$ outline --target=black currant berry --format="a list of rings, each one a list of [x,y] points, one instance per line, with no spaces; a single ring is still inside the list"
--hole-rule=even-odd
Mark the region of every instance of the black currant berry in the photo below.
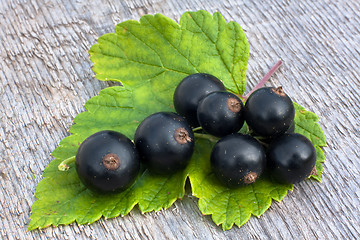
[[[151,115],[142,121],[136,131],[134,139],[135,145],[141,157],[141,160],[146,164],[150,171],[159,174],[170,174],[186,167],[194,151],[194,135],[186,120],[181,116],[175,113],[165,112],[160,112]]]
[[[244,116],[243,112],[244,106],[242,102],[235,94],[228,92],[221,91],[217,91],[209,94],[202,99],[199,103],[197,111],[197,116],[201,127],[208,133],[218,137],[223,137],[231,133],[234,133],[239,131],[243,125],[244,121]]]
[[[106,193],[123,191],[132,185],[136,179],[140,170],[140,160],[138,154],[132,141],[122,134],[114,131],[107,130],[105,131],[101,131],[92,135],[82,142],[76,154],[76,170],[82,183],[92,191]]]
[[[261,144],[254,138],[248,135],[235,133],[226,136],[218,141],[213,148],[211,155],[211,164],[212,170],[219,180],[228,187],[235,187],[248,184],[255,182],[264,170],[266,163],[266,157],[265,152]]]
[[[174,106],[177,113],[184,117],[188,122],[190,126],[194,127],[198,127],[199,125],[197,118],[197,109],[199,101],[204,97],[210,93],[216,91],[224,91],[226,90],[223,84],[220,80],[213,76],[209,74],[201,73],[197,73],[188,76],[183,79],[179,84],[175,90],[173,98]]]
[[[295,109],[292,100],[285,93],[281,87],[276,88],[272,87],[265,87],[257,90],[252,93],[248,99],[245,104],[245,120],[251,130],[253,130],[256,135],[267,137],[271,137],[278,136],[286,132],[294,121]]]
[[[286,134],[280,137],[273,142],[269,147],[267,155],[268,161],[268,165],[271,172],[275,179],[282,183],[297,183],[307,178],[315,170],[316,158],[316,151],[311,141],[304,136],[296,133]]]

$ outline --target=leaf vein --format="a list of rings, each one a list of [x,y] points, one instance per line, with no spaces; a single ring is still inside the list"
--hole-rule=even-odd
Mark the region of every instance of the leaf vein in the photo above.
[[[240,92],[240,90],[229,68],[225,62],[225,61],[218,47],[217,42],[219,39],[220,32],[218,29],[218,34],[216,42],[213,41],[206,33],[200,25],[194,18],[193,15],[191,19],[195,22],[194,23],[201,29],[201,31],[204,35],[214,46],[217,51],[218,55],[219,55],[220,59],[224,65],[228,72],[238,92],[239,94]],[[220,23],[219,22],[221,18],[219,18],[218,23],[218,27],[219,29]]]
[[[208,203],[212,203],[215,198],[216,198],[221,194],[223,194],[230,191],[227,189],[226,190],[218,192],[216,194],[215,193],[213,197],[208,200]],[[206,208],[204,209],[207,209],[207,205]]]
[[[184,59],[186,59],[197,72],[200,72],[194,64],[176,47],[175,47],[173,43],[163,35],[161,31],[156,28],[151,22],[146,19],[146,20],[152,28],[156,30],[170,45],[173,49],[177,51],[180,55],[184,57]],[[190,74],[189,72],[188,74]]]
[[[260,205],[259,200],[256,193],[254,186],[254,184],[250,184],[252,187],[252,191],[254,198],[256,202],[257,208],[257,213],[258,213],[260,208]],[[251,211],[252,214],[254,214],[253,208]],[[260,192],[263,194],[265,193]],[[257,215],[259,214],[257,214],[255,214]]]
[[[228,221],[229,217],[228,219],[228,213],[232,212],[229,210],[230,206],[230,200],[232,196],[232,192],[230,191],[228,191],[229,195],[228,193],[227,202],[226,211],[225,215],[225,219],[224,221],[227,226]],[[232,225],[233,225],[234,220],[233,222],[230,217],[230,222],[232,222],[231,226]]]
[[[147,201],[148,203],[147,207],[145,208],[149,208],[150,204],[159,196],[159,194],[163,189],[163,188],[169,180],[169,178],[166,178],[166,179],[161,185],[159,188],[159,189],[156,194],[153,194],[151,200]]]

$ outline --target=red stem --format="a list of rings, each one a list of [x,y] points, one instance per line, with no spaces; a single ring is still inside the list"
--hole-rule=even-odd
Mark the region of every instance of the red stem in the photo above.
[[[249,93],[242,97],[242,98],[245,102],[249,96],[256,90],[264,86],[264,85],[269,79],[276,70],[282,65],[282,61],[280,59],[270,70],[263,78]]]

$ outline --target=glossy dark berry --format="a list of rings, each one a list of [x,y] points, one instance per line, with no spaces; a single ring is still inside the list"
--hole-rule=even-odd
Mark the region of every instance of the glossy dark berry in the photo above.
[[[212,170],[219,180],[228,187],[235,187],[252,183],[257,180],[264,170],[266,163],[266,157],[265,152],[261,144],[254,138],[248,135],[246,135],[235,133],[236,134],[231,134],[219,140],[215,145],[211,153],[211,164]]]
[[[268,137],[278,136],[286,132],[294,121],[295,109],[292,100],[285,93],[281,87],[276,88],[272,87],[264,87],[266,88],[261,88],[253,92],[248,99],[245,104],[245,120],[252,131],[257,135]]]
[[[216,91],[218,92],[213,92],[204,97],[199,103],[197,111],[197,116],[201,127],[208,133],[218,137],[223,137],[229,134],[234,133],[239,131],[243,125],[244,121],[244,106],[242,102],[235,94],[228,92],[220,91]]]
[[[170,174],[186,167],[194,151],[194,135],[190,127],[185,119],[176,113],[164,112],[160,112],[151,115],[142,121],[136,131],[134,139],[135,145],[141,157],[141,159],[152,172],[159,174]]]
[[[140,160],[138,154],[132,141],[122,134],[114,131],[107,130],[105,131],[101,131],[92,135],[82,142],[76,154],[76,170],[82,183],[92,191],[106,193],[123,191],[132,185],[136,179],[140,170]]]
[[[188,76],[183,79],[179,84],[175,90],[173,98],[174,106],[177,113],[184,117],[188,122],[190,126],[194,127],[198,127],[199,125],[197,118],[197,109],[199,101],[204,97],[210,93],[216,91],[224,91],[226,90],[223,84],[220,80],[213,76],[209,74],[201,73],[197,73]]]
[[[267,156],[268,158],[268,165],[271,172],[275,179],[282,183],[297,183],[307,178],[312,172],[315,168],[316,160],[316,151],[311,141],[304,136],[296,133],[286,134],[280,137],[273,142],[269,147]]]

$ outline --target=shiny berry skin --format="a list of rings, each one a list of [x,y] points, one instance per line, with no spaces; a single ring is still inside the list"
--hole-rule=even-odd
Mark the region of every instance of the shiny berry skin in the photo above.
[[[215,136],[219,137],[223,137],[229,134],[234,133],[239,131],[243,125],[244,121],[244,106],[242,102],[235,94],[228,92],[221,91],[217,91],[209,94],[202,99],[199,103],[197,111],[197,116],[201,127],[208,133]]]
[[[180,82],[175,90],[173,97],[174,106],[177,113],[184,117],[188,122],[191,127],[196,127],[200,126],[197,119],[197,109],[199,101],[204,97],[210,93],[216,91],[226,91],[225,87],[221,81],[214,76],[209,74],[201,73],[196,73],[186,77]]]
[[[135,145],[141,157],[142,162],[144,163],[151,172],[159,174],[171,174],[181,169],[184,169],[188,163],[194,151],[194,135],[186,120],[181,116],[175,113],[167,112],[159,112],[151,115],[144,119],[138,127],[136,131],[134,139]]]
[[[295,133],[290,134],[286,134],[282,136],[277,139],[269,146],[267,155],[268,161],[268,166],[271,172],[275,179],[282,183],[291,184],[297,183],[307,178],[315,170],[316,158],[316,151],[313,145],[309,139],[302,135]]]
[[[265,169],[266,161],[266,154],[261,144],[254,138],[248,135],[235,133],[226,136],[218,141],[215,145],[212,150],[210,159],[212,170],[218,179],[225,185],[231,188],[234,188],[243,185],[251,184],[257,180]]]
[[[267,137],[271,137],[278,136],[285,133],[290,127],[294,120],[295,113],[295,109],[292,100],[285,93],[281,87],[276,88],[272,87],[265,87],[257,90],[253,92],[247,100],[245,104],[245,120],[251,130],[253,130],[256,135]]]
[[[82,142],[78,149],[76,156],[76,171],[81,181],[86,187],[95,192],[105,193],[120,192],[130,187],[135,181],[140,170],[140,160],[138,154],[132,141],[122,134],[118,132],[107,130],[95,133]]]

